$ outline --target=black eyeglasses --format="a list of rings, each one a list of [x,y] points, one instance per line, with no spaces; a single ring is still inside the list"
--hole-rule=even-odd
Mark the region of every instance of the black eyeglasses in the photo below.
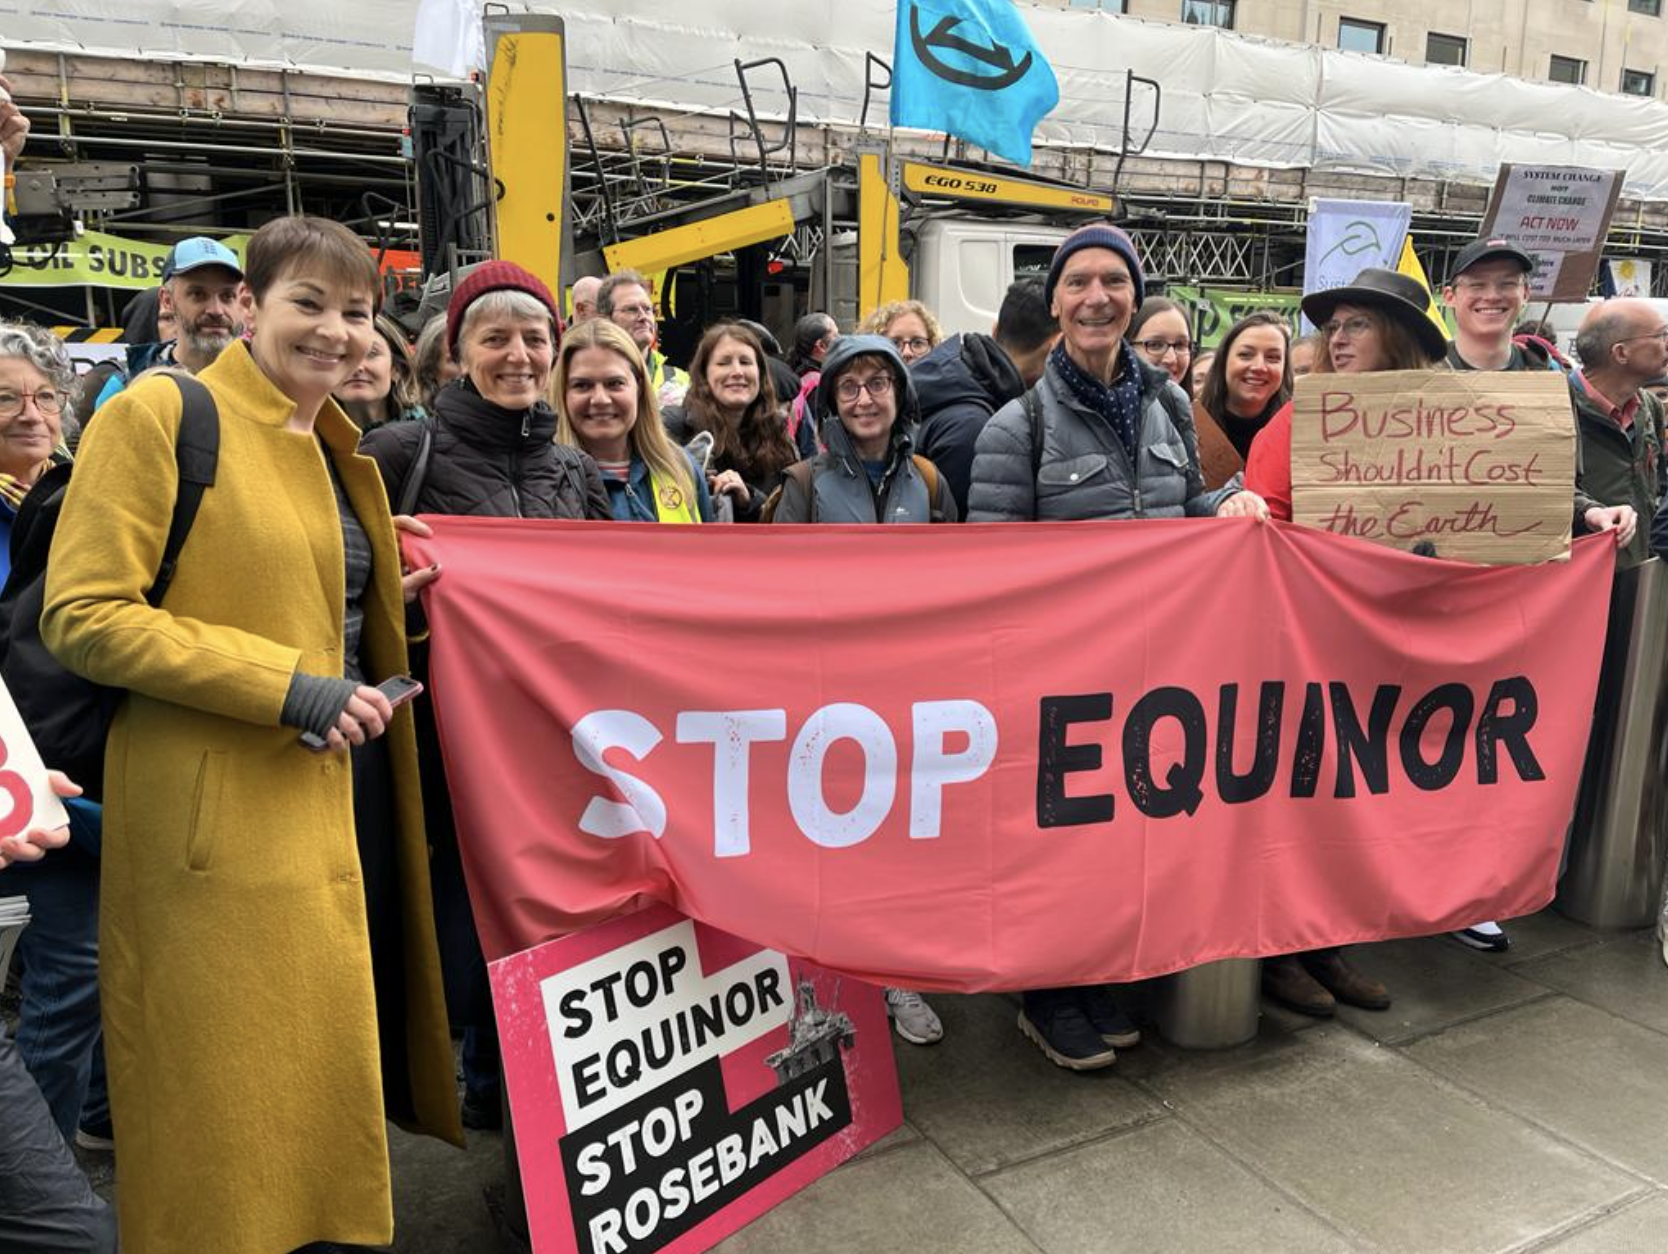
[[[1187,338],[1171,340],[1159,337],[1136,341],[1137,347],[1141,349],[1149,359],[1157,360],[1173,353],[1177,356],[1189,356],[1192,349],[1192,342]]]

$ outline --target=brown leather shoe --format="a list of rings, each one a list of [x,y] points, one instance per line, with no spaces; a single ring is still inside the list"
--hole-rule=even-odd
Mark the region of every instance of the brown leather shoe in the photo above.
[[[1384,984],[1365,975],[1348,962],[1339,950],[1331,949],[1300,955],[1302,966],[1340,1002],[1368,1010],[1385,1010],[1391,1005],[1391,998]]]
[[[1261,975],[1263,994],[1297,1012],[1317,1018],[1331,1017],[1335,1012],[1335,997],[1306,970],[1294,954],[1263,959]]]

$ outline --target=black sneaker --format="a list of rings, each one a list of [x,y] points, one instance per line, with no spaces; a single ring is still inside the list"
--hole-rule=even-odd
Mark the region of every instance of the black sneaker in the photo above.
[[[1115,1062],[1116,1053],[1093,1027],[1076,998],[1058,997],[1038,1006],[1029,1006],[1019,1012],[1018,1023],[1021,1032],[1035,1043],[1050,1060],[1060,1067],[1076,1071],[1086,1071],[1109,1067]]]
[[[1084,1014],[1095,1031],[1105,1043],[1120,1049],[1131,1048],[1141,1043],[1141,1033],[1135,1023],[1116,1003],[1107,987],[1103,985],[1083,986],[1076,991]]]
[[[1510,938],[1496,922],[1486,921],[1449,934],[1456,940],[1472,948],[1486,952],[1498,953],[1507,951],[1510,947]]]

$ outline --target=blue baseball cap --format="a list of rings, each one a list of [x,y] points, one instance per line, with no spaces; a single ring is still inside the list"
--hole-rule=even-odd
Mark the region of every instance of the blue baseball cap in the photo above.
[[[177,275],[208,265],[215,265],[229,269],[241,279],[243,275],[242,267],[235,253],[220,242],[207,237],[190,237],[176,244],[170,254],[162,272],[162,281],[166,282]]]

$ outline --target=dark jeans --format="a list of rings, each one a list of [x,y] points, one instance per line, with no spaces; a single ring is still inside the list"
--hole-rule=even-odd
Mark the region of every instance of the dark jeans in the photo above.
[[[499,1045],[486,966],[475,926],[457,843],[437,839],[430,873],[444,986],[449,1018],[454,1026],[463,1029],[462,1067],[466,1092],[474,1105],[497,1106],[502,1084]]]
[[[353,777],[355,829],[365,892],[385,1104],[389,1117],[410,1121],[416,1116],[405,1040],[407,1011],[403,929],[391,758],[386,739],[379,738],[351,750]]]
[[[0,1254],[112,1254],[117,1248],[116,1220],[113,1211],[90,1189],[12,1041],[0,1033]]]
[[[23,894],[30,902],[31,922],[19,939],[15,960],[20,963],[22,996],[16,1048],[65,1140],[74,1138],[78,1123],[92,1125],[109,1121],[109,1108],[104,1072],[98,986],[98,943],[99,861],[76,842],[35,864],[17,864],[0,874],[0,895]]]

